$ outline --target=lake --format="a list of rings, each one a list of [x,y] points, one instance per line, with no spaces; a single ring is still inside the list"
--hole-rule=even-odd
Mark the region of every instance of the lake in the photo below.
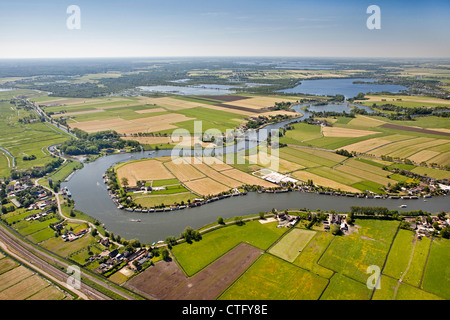
[[[293,88],[280,90],[279,92],[295,94],[295,93],[299,93],[323,96],[341,94],[345,96],[345,98],[350,98],[355,97],[359,92],[366,93],[385,92],[398,93],[408,88],[400,85],[368,84],[352,83],[355,81],[374,82],[378,80],[374,79],[369,79],[355,78],[349,79],[331,79],[309,80],[303,80],[302,83]]]

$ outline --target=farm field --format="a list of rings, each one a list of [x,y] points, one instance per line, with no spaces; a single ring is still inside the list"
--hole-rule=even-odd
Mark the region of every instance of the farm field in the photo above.
[[[124,178],[128,179],[128,186],[136,186],[138,181],[143,180],[147,181],[168,179],[175,178],[165,167],[160,161],[156,160],[145,160],[143,161],[134,161],[119,165],[116,167],[117,175],[120,182]]]
[[[450,273],[449,264],[447,263],[448,253],[450,246],[450,241],[445,239],[439,239],[432,242],[426,267],[423,278],[422,288],[427,291],[448,300],[450,297],[450,292],[448,284],[450,280]]]
[[[132,97],[116,97],[84,99],[80,98],[63,98],[42,96],[31,99],[43,108],[46,113],[57,119],[64,119],[71,128],[78,128],[89,133],[105,130],[115,130],[119,133],[127,136],[140,133],[152,133],[171,134],[175,128],[185,129],[192,133],[194,129],[194,121],[201,121],[202,131],[214,128],[223,132],[227,129],[232,129],[244,123],[247,117],[256,115],[295,114],[290,111],[273,111],[265,109],[274,106],[275,102],[288,101],[294,102],[299,100],[295,97],[237,96],[170,96],[153,98],[144,96]],[[149,140],[149,145],[161,143]],[[147,142],[144,138],[141,142]]]
[[[417,164],[424,163],[430,164],[435,163],[444,167],[449,164],[450,138],[438,132],[445,134],[449,123],[443,119],[435,117],[426,117],[413,121],[395,121],[380,117],[357,115],[353,120],[341,122],[342,116],[337,119],[329,118],[323,119],[333,123],[332,127],[321,127],[302,123],[294,125],[294,129],[286,131],[286,135],[280,138],[280,142],[290,145],[307,146],[314,148],[323,148],[332,150],[343,149],[363,155],[379,157],[384,156],[400,159],[407,159]],[[306,163],[306,168],[312,165]]]
[[[344,237],[336,237],[320,259],[319,264],[329,269],[334,270],[354,280],[365,283],[367,279],[366,269],[371,265],[375,265],[382,266],[388,254],[390,245],[393,240],[397,230],[399,223],[395,221],[361,220],[356,220],[355,224],[359,226],[358,232]]]
[[[278,242],[269,250],[270,253],[290,262],[293,262],[308,243],[315,235],[314,231],[302,229],[294,228],[288,233]]]
[[[0,300],[69,300],[74,298],[38,274],[6,256],[0,252]]]
[[[277,185],[236,169],[217,158],[195,158],[185,157],[181,158],[170,159],[156,158],[148,160],[142,160],[123,163],[115,166],[118,178],[118,183],[122,185],[124,177],[127,179],[128,186],[136,186],[137,181],[145,181],[148,187],[154,182],[155,186],[165,186],[166,190],[159,191],[130,193],[134,201],[144,207],[149,207],[158,206],[161,204],[169,205],[188,201],[202,196],[215,195],[237,188],[246,184],[257,185],[268,187],[273,187]],[[166,179],[168,183],[164,182]]]
[[[271,300],[275,299],[294,300],[315,300],[319,298],[322,292],[327,286],[328,280],[302,269],[270,254],[265,254],[255,262],[238,280],[219,297],[220,300]]]
[[[161,261],[155,264],[155,266],[146,270],[126,283],[126,287],[142,293],[150,298],[173,300],[211,300],[215,298],[224,290],[262,254],[263,251],[245,243],[241,243],[224,255],[193,276],[188,278],[173,260],[169,262]],[[164,286],[153,285],[164,281]]]
[[[17,106],[10,104],[8,99],[8,102],[0,100],[0,146],[4,149],[0,154],[0,173],[3,177],[9,175],[12,169],[20,170],[21,169],[28,169],[34,167],[42,167],[54,160],[46,149],[48,146],[63,142],[68,139],[68,135],[49,124],[36,121],[31,123],[20,123],[19,119],[35,115],[34,111],[27,111]],[[35,156],[35,160],[24,160],[24,157],[28,157],[33,155]],[[3,93],[0,93],[0,99]],[[7,153],[8,151],[12,157]]]
[[[446,179],[450,178],[448,171],[424,166],[434,163],[443,167],[450,165],[450,138],[437,134],[423,134],[413,131],[393,129],[389,127],[382,127],[386,123],[382,117],[375,117],[358,115],[353,119],[346,121],[340,121],[343,117],[325,119],[333,123],[333,127],[323,127],[301,123],[293,124],[294,129],[286,131],[286,135],[280,138],[280,142],[287,143],[287,147],[279,148],[279,172],[289,174],[293,177],[304,181],[313,180],[314,184],[350,192],[366,192],[385,193],[380,188],[397,183],[397,181],[406,181],[405,177],[381,169],[384,165],[395,167],[401,166],[401,164],[381,160],[381,157],[390,157],[394,159],[402,159],[416,165],[409,165],[403,170],[409,170],[415,173],[437,179]],[[438,118],[427,117],[412,121],[396,121],[404,127],[403,123],[414,123],[419,127],[429,128],[431,123],[440,127],[449,125]],[[334,153],[338,148],[357,153],[359,157],[348,159]],[[341,137],[328,137],[323,134],[324,129],[330,132],[342,132]],[[263,162],[252,161],[260,167],[267,167]],[[304,168],[295,168],[294,164],[299,165]],[[352,133],[345,137],[345,132]],[[318,131],[323,131],[321,136]]]
[[[236,225],[228,226],[202,235],[202,241],[190,243],[184,243],[177,245],[172,248],[172,252],[175,257],[187,275],[193,275],[230,250],[240,243],[245,242],[260,249],[265,250],[283,234],[287,230],[283,228],[276,228],[277,223],[274,222],[262,224],[258,221],[250,221],[240,226]]]
[[[172,253],[181,268],[176,268],[166,263],[157,264],[153,271],[152,267],[141,276],[146,279],[146,293],[157,291],[166,298],[186,287],[185,282],[201,279],[211,268],[215,268],[247,242],[254,249],[259,248],[259,254],[251,256],[257,261],[250,264],[244,259],[245,268],[240,270],[237,279],[215,297],[221,300],[259,300],[282,299],[361,300],[377,300],[441,299],[446,298],[447,266],[442,260],[448,252],[448,240],[431,240],[427,238],[417,241],[412,255],[413,232],[399,229],[399,221],[356,219],[353,233],[343,236],[334,236],[328,232],[307,230],[295,227],[285,233],[286,228],[276,228],[276,222],[262,223],[256,221],[246,222],[243,226],[231,225],[206,233],[199,242],[178,244],[172,248]],[[367,287],[368,274],[366,270],[369,265],[383,266],[381,276],[381,288],[374,290]],[[149,286],[150,281],[163,281],[159,277],[169,274],[177,274],[177,280],[160,290],[157,285]],[[138,286],[138,280],[131,280],[128,285]],[[204,293],[211,290],[199,289]],[[268,247],[268,252],[261,254]],[[403,282],[398,281],[403,275]],[[163,270],[161,275],[157,270]]]
[[[448,100],[431,97],[416,96],[394,95],[368,95],[364,96],[369,100],[355,100],[355,102],[360,103],[367,106],[371,106],[375,103],[378,105],[386,104],[390,104],[398,106],[407,107],[431,107],[446,106],[450,105],[450,103]]]

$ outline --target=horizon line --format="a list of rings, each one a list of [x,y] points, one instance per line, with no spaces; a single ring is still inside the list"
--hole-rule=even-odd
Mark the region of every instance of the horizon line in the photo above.
[[[44,57],[0,57],[0,60],[38,60],[61,59],[139,59],[174,58],[318,58],[341,59],[431,59],[435,60],[446,59],[450,59],[450,56],[435,57],[417,56],[305,56],[297,55],[287,56],[265,55],[267,56],[259,55],[228,55],[224,56],[216,55],[190,55],[184,56],[166,55],[164,56],[84,56],[50,57],[52,56]]]

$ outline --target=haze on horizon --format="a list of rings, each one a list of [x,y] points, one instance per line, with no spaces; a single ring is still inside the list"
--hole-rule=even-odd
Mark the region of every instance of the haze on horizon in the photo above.
[[[270,1],[266,0],[192,1],[173,0],[169,1],[120,0],[102,1],[75,0],[9,1],[0,2],[0,33],[2,40],[1,58],[70,58],[93,57],[183,57],[195,56],[304,57],[450,58],[450,2],[443,0],[419,1],[356,0],[332,1],[292,0]],[[381,10],[381,30],[369,30],[365,24],[370,15],[366,12],[368,5],[378,5]],[[80,29],[69,29],[66,23],[71,14],[66,13],[69,5],[77,5],[80,9]]]

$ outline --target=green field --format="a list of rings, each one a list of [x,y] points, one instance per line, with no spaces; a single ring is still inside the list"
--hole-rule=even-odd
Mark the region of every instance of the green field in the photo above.
[[[419,288],[421,281],[431,242],[429,238],[423,238],[420,240],[416,240],[413,232],[405,230],[399,230],[389,254],[383,273],[397,279],[404,275],[403,282]]]
[[[317,232],[314,237],[302,251],[293,262],[296,266],[297,265],[302,268],[309,270],[314,273],[325,278],[329,278],[333,275],[333,271],[322,266],[318,264],[319,259],[328,247],[335,237],[331,233],[325,232]]]
[[[368,289],[366,285],[360,282],[346,276],[342,274],[335,274],[330,280],[330,282],[326,289],[323,293],[320,299],[323,300],[369,300],[371,295],[371,290]]]
[[[274,222],[262,224],[258,221],[251,221],[241,225],[234,225],[223,228],[204,234],[201,241],[190,244],[186,242],[173,247],[172,252],[181,266],[188,275],[194,274],[230,250],[241,242],[246,242],[261,249],[266,249],[280,237],[283,233],[287,231],[285,228],[276,228],[277,223]]]
[[[224,300],[281,300],[311,300],[318,299],[329,281],[272,255],[265,254],[255,262],[230,288],[221,295],[219,299]]]
[[[397,230],[399,223],[398,221],[362,220],[356,220],[355,224],[359,226],[358,232],[344,237],[336,237],[319,261],[319,264],[329,269],[342,273],[348,277],[361,282],[365,283],[368,277],[366,271],[369,266],[374,265],[382,267],[387,256],[389,249]]]
[[[180,192],[182,193],[166,194],[147,195],[139,194],[133,194],[132,198],[135,203],[145,208],[155,207],[163,205],[171,205],[175,203],[182,203],[187,204],[188,200],[192,200],[199,197],[194,194],[190,192]]]
[[[450,299],[450,286],[447,285],[450,281],[450,266],[448,261],[450,246],[450,240],[442,239],[432,241],[432,243],[426,267],[422,285],[423,289],[446,299]]]
[[[43,167],[48,163],[54,160],[46,149],[48,146],[62,142],[68,139],[68,135],[60,130],[47,123],[43,123],[37,120],[38,117],[34,111],[25,110],[21,107],[1,99],[5,97],[5,93],[0,93],[0,146],[8,151],[14,158],[1,151],[0,158],[0,175],[3,177],[9,175],[12,169],[28,169],[34,167]],[[28,118],[35,117],[34,122],[30,123],[19,123],[20,119]],[[33,160],[24,160],[22,158],[33,155],[37,158]],[[15,161],[15,167],[12,166]]]
[[[316,232],[314,231],[304,229],[294,228],[289,232],[269,250],[270,253],[288,261],[292,262],[296,259],[299,254],[308,243],[315,235]]]
[[[360,219],[355,221],[356,232],[345,236],[333,236],[330,232],[310,231],[294,228],[284,235],[270,247],[269,252],[262,256],[221,295],[219,299],[307,299],[338,300],[409,300],[448,299],[448,282],[449,270],[447,260],[450,240],[431,240],[427,237],[414,242],[413,232],[398,228],[399,221]],[[373,290],[366,285],[370,275],[367,271],[367,266],[379,266],[381,271],[380,289]],[[228,227],[211,232],[209,236],[219,231],[222,239]],[[185,247],[177,250],[184,253]],[[189,261],[184,257],[185,266]],[[204,249],[200,254],[207,254]],[[196,263],[194,258],[190,263]],[[193,254],[189,251],[186,255]]]

